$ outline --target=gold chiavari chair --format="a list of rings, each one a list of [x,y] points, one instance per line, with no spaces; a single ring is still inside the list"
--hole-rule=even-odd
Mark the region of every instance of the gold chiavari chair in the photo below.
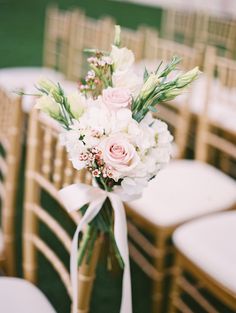
[[[220,54],[220,55],[231,58],[235,58],[236,38],[236,23],[234,20],[216,16],[210,16],[202,14],[197,15],[196,37],[194,41],[202,43],[205,45],[215,46]]]
[[[163,61],[163,65],[162,68],[169,62],[174,55],[182,58],[181,62],[178,66],[178,71],[187,71],[202,63],[203,56],[203,52],[200,46],[197,48],[192,48],[176,42],[164,39],[159,37],[157,32],[150,28],[145,28],[145,38],[146,40],[144,48],[144,56],[145,62],[153,67],[153,70],[156,69],[160,62]],[[191,88],[185,94],[171,102],[158,104],[158,117],[167,122],[172,129],[175,139],[175,146],[176,153],[174,153],[174,157],[182,158],[185,156],[187,145],[189,144],[188,139],[190,131],[191,109]]]
[[[26,93],[30,93],[34,92],[34,85],[40,77],[45,77],[59,82],[64,79],[64,75],[67,71],[68,60],[69,40],[70,38],[71,12],[60,10],[54,6],[49,6],[46,12],[44,47],[43,67],[27,67],[5,68],[0,70],[0,86],[9,91],[16,90],[22,88]],[[25,99],[23,99],[23,103],[25,103]]]
[[[176,262],[178,270],[174,279],[172,293],[172,299],[170,312],[196,313],[203,312],[212,313],[231,312],[235,312],[236,304],[236,289],[235,280],[236,276],[235,265],[235,240],[236,232],[235,228],[236,218],[236,211],[220,213],[191,222],[187,223],[176,230],[173,236],[173,240],[178,252],[178,256]]]
[[[161,29],[161,36],[170,40],[175,41],[191,46],[193,46],[195,42],[196,28],[197,24],[196,23],[197,14],[194,12],[181,10],[167,9],[163,11]]]
[[[57,191],[64,186],[79,181],[83,181],[90,184],[90,178],[83,173],[75,171],[67,157],[65,151],[59,143],[58,129],[57,125],[54,125],[53,120],[46,117],[34,109],[30,116],[28,139],[24,210],[23,249],[23,268],[25,280],[0,277],[0,286],[1,294],[5,295],[0,302],[0,312],[32,312],[37,313],[41,312],[50,313],[56,312],[41,291],[32,284],[37,282],[38,266],[38,257],[40,253],[47,259],[61,279],[70,299],[72,296],[72,291],[68,269],[69,257],[71,246],[71,233],[80,219],[80,215],[76,212],[68,214],[62,204]],[[86,256],[78,274],[78,281],[80,290],[78,308],[78,313],[89,312],[89,302],[91,290],[95,274],[95,266],[100,250],[100,238],[95,244],[95,249],[91,259],[90,267],[86,263]],[[55,237],[57,244],[61,243],[60,250],[56,250],[53,244]],[[42,231],[42,224],[50,231],[50,236]],[[20,294],[20,297],[15,297],[12,302],[12,289],[15,295]],[[65,260],[60,252],[64,251],[63,255],[68,256]],[[50,198],[46,201],[43,200],[45,195]]]
[[[70,43],[69,60],[67,76],[69,80],[74,80],[78,81],[85,73],[87,69],[85,68],[86,62],[85,56],[89,56],[84,53],[84,49],[96,49],[104,51],[108,51],[113,40],[114,36],[114,27],[115,23],[111,18],[105,17],[99,20],[88,17],[81,11],[75,10],[72,15],[72,27],[70,39]]]
[[[196,153],[197,159],[207,162],[216,162],[214,164],[225,172],[236,178],[235,164],[236,156],[236,104],[235,100],[236,88],[236,62],[232,60],[223,57],[217,56],[215,48],[208,47],[205,60],[205,71],[207,82],[206,92],[204,102],[204,107],[199,117],[199,133],[197,142]],[[215,156],[218,152],[218,157],[209,159],[209,152],[211,148]]]
[[[165,287],[171,279],[174,268],[173,260],[175,255],[171,241],[171,235],[176,228],[185,222],[201,216],[213,213],[218,211],[230,209],[235,205],[236,199],[236,184],[234,180],[209,164],[202,162],[202,158],[199,160],[174,160],[153,179],[144,191],[142,198],[133,202],[127,204],[127,214],[129,218],[130,254],[133,259],[146,273],[154,282],[153,289],[153,312],[159,312],[166,309],[165,305],[167,301],[162,301],[168,294],[168,288]],[[143,230],[150,236],[152,236],[152,240],[148,240],[146,234],[139,230],[138,227]],[[203,154],[209,155],[211,151],[208,148]],[[199,141],[202,136],[202,131],[199,127]],[[230,144],[229,148],[231,149],[234,145]],[[235,154],[235,147],[231,152]],[[206,145],[202,148],[206,150]]]
[[[18,176],[21,153],[21,140],[23,116],[21,105],[21,99],[9,95],[4,91],[0,89],[0,150],[0,170],[1,174],[0,187],[1,211],[0,246],[1,247],[0,254],[0,262],[7,274],[12,275],[16,274],[15,250],[16,242],[15,229],[16,201],[18,185]]]
[[[67,70],[69,53],[69,43],[71,28],[71,18],[72,12],[65,10],[59,10],[57,6],[51,4],[46,11],[46,19],[44,37],[44,56],[43,63],[45,67],[51,68],[64,74],[66,74]]]
[[[129,29],[124,27],[122,27],[121,32],[121,47],[126,47],[131,50],[132,50],[135,56],[135,58],[136,62],[142,59],[143,58],[143,54],[144,40],[145,39],[143,29],[142,27],[136,30]]]

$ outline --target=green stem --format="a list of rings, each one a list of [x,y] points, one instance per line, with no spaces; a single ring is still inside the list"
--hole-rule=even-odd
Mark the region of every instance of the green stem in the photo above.
[[[111,242],[114,250],[114,252],[119,264],[122,269],[124,268],[124,264],[123,260],[121,256],[115,240],[114,235],[113,229],[111,228],[109,233]]]
[[[89,225],[88,224],[87,229],[85,233],[80,247],[78,253],[78,266],[80,266],[81,265],[85,254],[87,249],[90,238],[91,232],[92,231],[92,227]]]
[[[93,228],[93,229],[90,240],[87,250],[86,263],[89,264],[91,259],[94,248],[95,242],[98,237],[99,231],[97,229]]]

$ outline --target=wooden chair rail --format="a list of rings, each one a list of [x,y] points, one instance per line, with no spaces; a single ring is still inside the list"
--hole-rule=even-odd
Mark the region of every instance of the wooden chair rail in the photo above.
[[[70,297],[72,297],[72,291],[69,273],[66,268],[62,262],[55,253],[41,238],[36,235],[25,235],[27,236],[27,240],[31,240],[31,241],[37,249],[38,250],[45,256],[54,268],[60,277],[64,284],[66,288],[67,292]]]
[[[178,282],[177,282],[180,287],[181,288],[188,294],[200,305],[209,313],[219,313],[214,308],[201,294],[198,290],[198,289],[193,286],[189,281],[182,276],[180,278],[179,276]]]
[[[223,138],[221,138],[218,136],[212,133],[209,133],[207,136],[206,141],[207,143],[213,147],[214,147],[231,156],[235,159],[236,159],[236,145]]]
[[[27,209],[31,209],[40,221],[41,221],[53,232],[63,245],[68,252],[69,254],[71,250],[71,242],[72,242],[70,237],[67,233],[57,221],[47,212],[41,207],[37,205],[33,204],[26,204],[27,208]]]
[[[28,171],[27,171],[26,175],[29,177],[31,177],[36,181],[39,186],[49,193],[51,197],[59,203],[64,210],[66,210],[58,194],[58,191],[55,186],[44,177],[40,174],[36,172]],[[75,212],[71,212],[69,215],[76,225],[77,224],[78,224],[81,218],[79,213]]]
[[[130,256],[133,260],[146,274],[149,277],[153,280],[156,281],[160,281],[162,278],[162,274],[158,272],[154,266],[150,264],[150,263],[139,251],[130,241],[129,244],[129,248]]]
[[[1,171],[3,176],[5,176],[7,172],[7,163],[5,159],[6,158],[3,158],[0,154],[0,171]]]
[[[156,245],[151,244],[147,238],[141,233],[135,225],[128,221],[127,226],[128,224],[128,231],[129,235],[133,240],[133,241],[141,247],[143,251],[144,251],[150,256],[154,258],[156,258],[161,255],[160,254],[158,250],[155,246]]]

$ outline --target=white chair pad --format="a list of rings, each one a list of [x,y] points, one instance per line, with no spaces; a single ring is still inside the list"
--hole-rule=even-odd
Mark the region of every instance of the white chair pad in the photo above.
[[[40,78],[49,79],[56,83],[59,82],[64,90],[66,94],[75,92],[78,88],[78,84],[74,82],[70,81],[64,79],[64,77],[61,73],[57,72],[53,69],[36,67],[35,68],[28,67],[30,68],[9,68],[0,70],[0,87],[1,87],[10,92],[21,89],[22,88],[25,93],[37,93],[37,90],[35,89],[35,85]],[[35,98],[32,96],[24,96],[23,99],[23,110],[28,113],[31,109],[35,102]]]
[[[0,87],[1,87],[10,92],[17,91],[15,90],[23,89],[25,93],[36,93],[35,85],[40,78],[44,78],[49,79],[56,82],[61,82],[63,79],[63,75],[55,70],[47,68],[35,67],[21,67],[17,68],[8,68],[0,70]],[[29,112],[34,102],[34,98],[29,96],[23,98],[23,111]]]
[[[236,247],[235,243],[236,233],[236,212],[234,211],[219,213],[190,222],[178,228],[174,233],[173,237],[174,243],[181,252],[182,253],[202,270],[212,277],[217,282],[236,294]]]
[[[56,312],[50,303],[41,291],[35,286],[29,282],[25,280],[17,278],[0,277],[0,312],[5,313],[56,313]]]
[[[159,172],[154,180],[149,183],[148,187],[144,189],[143,197],[127,204],[140,215],[158,226],[172,226],[202,215],[227,209],[236,203],[236,182],[225,174],[213,167],[207,164],[201,162],[190,160],[174,160],[164,169]]]

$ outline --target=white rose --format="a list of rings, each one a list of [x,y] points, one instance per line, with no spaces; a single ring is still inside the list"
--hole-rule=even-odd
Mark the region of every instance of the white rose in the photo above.
[[[142,82],[140,78],[131,70],[127,70],[121,71],[122,70],[117,70],[113,73],[112,78],[112,82],[114,87],[123,87],[128,88],[133,96],[136,97],[138,94],[141,88]]]
[[[112,59],[114,64],[115,70],[122,70],[120,71],[126,70],[132,66],[135,60],[133,52],[125,47],[123,48],[119,48],[116,46],[112,45],[112,48],[110,56]]]
[[[42,95],[36,102],[36,103],[35,107],[50,115],[56,116],[60,114],[60,109],[59,105],[51,96],[47,95]]]
[[[86,104],[86,100],[85,97],[78,92],[76,92],[67,96],[70,107],[70,109],[75,118],[78,119],[81,117],[85,109]]]

